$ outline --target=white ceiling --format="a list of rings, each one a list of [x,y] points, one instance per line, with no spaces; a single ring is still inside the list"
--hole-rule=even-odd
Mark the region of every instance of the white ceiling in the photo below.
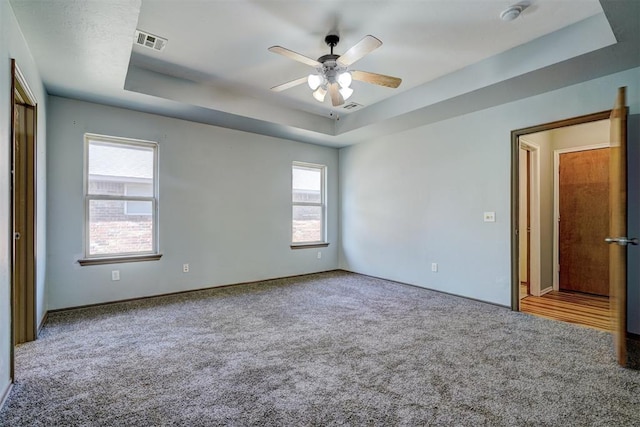
[[[600,1],[594,0],[532,0],[519,19],[505,23],[498,18],[501,11],[515,2],[500,0],[361,0],[357,1],[247,0],[56,0],[10,0],[48,91],[52,94],[94,101],[286,138],[327,145],[342,146],[361,141],[379,133],[382,126],[391,131],[416,125],[411,114],[495,85],[560,64],[617,43]],[[309,74],[313,68],[267,51],[271,45],[280,45],[315,59],[329,52],[323,38],[329,31],[337,31],[342,39],[334,52],[341,54],[369,33],[382,40],[384,44],[350,68],[401,77],[404,81],[397,90],[354,81],[352,101],[364,106],[350,112],[313,99],[306,84],[276,94],[268,88]],[[169,39],[165,51],[159,52],[133,45],[135,28]],[[447,106],[438,109],[439,115],[456,113]]]

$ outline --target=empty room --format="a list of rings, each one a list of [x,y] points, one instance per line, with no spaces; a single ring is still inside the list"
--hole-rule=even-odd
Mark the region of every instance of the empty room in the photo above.
[[[0,426],[421,425],[640,425],[640,2],[636,0],[321,0],[0,0],[0,277]]]

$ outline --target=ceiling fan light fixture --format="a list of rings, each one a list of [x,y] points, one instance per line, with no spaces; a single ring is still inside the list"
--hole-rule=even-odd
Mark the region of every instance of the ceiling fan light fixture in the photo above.
[[[353,89],[352,89],[348,87],[342,87],[339,91],[345,101],[346,100],[353,94]]]
[[[307,82],[311,90],[315,90],[322,84],[324,79],[322,75],[316,74],[310,74],[308,77]]]
[[[337,76],[337,81],[342,88],[349,88],[349,87],[352,82],[352,77],[350,72],[346,71],[341,73]]]
[[[319,86],[313,93],[313,97],[319,102],[323,102],[328,91],[321,86]]]

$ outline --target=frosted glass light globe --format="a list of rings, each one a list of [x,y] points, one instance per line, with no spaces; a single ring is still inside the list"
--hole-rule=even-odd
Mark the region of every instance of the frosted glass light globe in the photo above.
[[[352,77],[350,72],[344,72],[340,74],[339,73],[337,80],[341,87],[344,88],[348,88],[352,82]]]
[[[322,102],[323,102],[327,92],[327,90],[320,86],[313,92],[313,96],[317,101]]]
[[[322,76],[317,74],[310,74],[308,77],[307,81],[310,88],[315,91],[323,82],[323,80],[324,80]]]

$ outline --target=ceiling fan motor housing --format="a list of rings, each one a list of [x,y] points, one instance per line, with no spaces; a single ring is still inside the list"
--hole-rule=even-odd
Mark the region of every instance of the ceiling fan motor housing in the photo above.
[[[324,75],[329,83],[335,83],[338,74],[342,72],[346,71],[346,67],[342,67],[338,65],[337,60],[339,57],[339,55],[331,54],[326,54],[317,59],[323,65],[317,69],[320,74]]]

